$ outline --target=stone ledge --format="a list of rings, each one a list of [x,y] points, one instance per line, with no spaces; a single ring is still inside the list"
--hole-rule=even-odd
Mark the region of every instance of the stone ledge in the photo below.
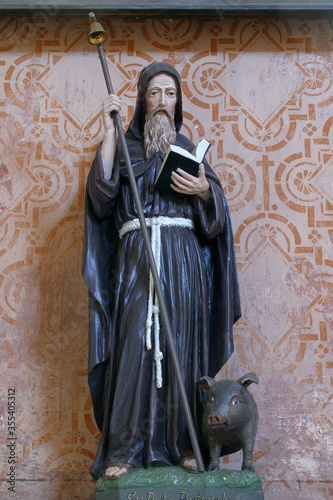
[[[187,471],[179,467],[150,467],[146,469],[135,469],[127,475],[117,480],[110,480],[104,477],[99,478],[96,484],[96,500],[263,500],[262,484],[258,475],[248,471],[232,471],[228,470],[200,473]]]

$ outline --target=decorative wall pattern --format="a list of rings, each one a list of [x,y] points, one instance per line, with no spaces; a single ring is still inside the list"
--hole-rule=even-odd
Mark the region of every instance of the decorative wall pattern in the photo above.
[[[333,319],[333,49],[332,20],[287,20],[108,19],[102,23],[110,35],[105,47],[114,88],[123,99],[122,118],[124,127],[129,123],[134,107],[137,76],[142,67],[156,60],[167,60],[180,71],[183,83],[185,116],[183,132],[196,143],[203,136],[213,144],[208,156],[224,187],[232,214],[244,315],[235,329],[236,350],[221,375],[236,378],[252,370],[260,377],[259,387],[251,387],[259,406],[260,419],[255,451],[255,466],[264,483],[266,500],[325,499],[333,496],[331,465],[333,461],[332,419],[333,381],[332,331]],[[88,473],[97,445],[98,433],[93,417],[87,382],[87,292],[80,274],[83,227],[84,183],[95,151],[102,136],[101,105],[106,89],[96,50],[87,43],[88,19],[6,18],[0,20],[0,317],[1,334],[0,377],[1,498],[93,499],[94,484]],[[240,454],[222,460],[225,468],[240,468]],[[11,475],[15,477],[15,494],[9,490]]]

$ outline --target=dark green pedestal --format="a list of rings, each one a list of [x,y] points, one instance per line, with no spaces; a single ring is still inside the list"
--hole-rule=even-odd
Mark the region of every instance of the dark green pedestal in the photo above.
[[[246,471],[220,471],[199,473],[195,472],[188,472],[179,467],[150,467],[146,469],[136,469],[118,480],[109,480],[103,477],[96,482],[96,500],[260,500],[264,499],[261,480],[257,474]]]

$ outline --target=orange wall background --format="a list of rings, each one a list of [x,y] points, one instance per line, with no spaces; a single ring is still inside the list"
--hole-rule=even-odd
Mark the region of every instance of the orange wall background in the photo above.
[[[255,450],[255,467],[263,482],[266,500],[325,499],[333,496],[332,390],[333,380],[332,334],[333,286],[333,95],[332,20],[113,19],[102,21],[109,34],[105,47],[113,85],[123,99],[122,120],[126,127],[134,109],[137,76],[142,67],[156,60],[167,60],[179,70],[184,87],[184,131],[196,144],[203,136],[213,144],[208,156],[224,187],[232,215],[244,315],[235,329],[236,350],[220,376],[237,378],[252,370],[259,376],[259,386],[250,386],[261,412]],[[10,498],[6,479],[9,471],[8,396],[15,389],[15,415],[16,499],[93,499],[94,484],[88,473],[98,441],[87,384],[87,291],[80,274],[83,230],[84,183],[95,151],[102,137],[101,104],[106,88],[96,49],[87,44],[88,19],[5,18],[0,21],[0,322],[1,331],[0,376],[1,498]],[[223,459],[222,467],[240,469],[240,454]]]

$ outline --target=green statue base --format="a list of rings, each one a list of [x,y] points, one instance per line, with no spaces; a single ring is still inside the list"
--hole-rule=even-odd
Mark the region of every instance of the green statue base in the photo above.
[[[247,471],[234,471],[226,470],[200,473],[187,471],[179,467],[150,466],[146,469],[136,469],[119,479],[115,480],[110,480],[104,477],[98,479],[96,485],[96,500],[260,500],[264,499],[261,480],[257,474]]]

